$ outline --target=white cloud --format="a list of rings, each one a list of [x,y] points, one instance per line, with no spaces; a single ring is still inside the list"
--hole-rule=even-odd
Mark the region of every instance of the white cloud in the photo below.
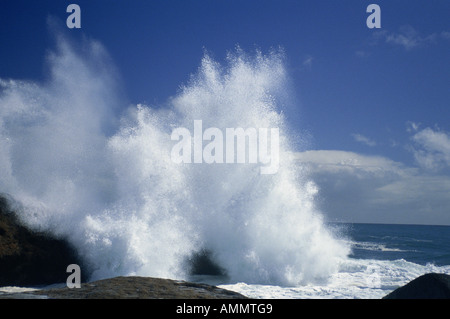
[[[412,150],[417,163],[423,168],[431,170],[438,170],[450,167],[450,133],[439,130],[434,130],[430,128],[425,128],[424,130],[418,131],[411,138],[414,143]]]
[[[353,138],[358,142],[362,143],[368,146],[376,146],[376,142],[370,139],[363,135],[359,134],[355,133],[357,134],[352,134]]]
[[[450,176],[431,174],[414,167],[410,167],[382,156],[368,156],[351,152],[331,150],[297,152],[296,157],[299,165],[306,168],[309,175],[319,188],[318,204],[326,216],[333,220],[356,222],[396,223],[439,224],[445,224],[450,225],[450,213],[448,209],[450,205]]]
[[[410,25],[405,25],[400,27],[398,32],[390,32],[386,30],[383,30],[376,33],[374,39],[377,43],[380,39],[390,44],[401,46],[405,49],[409,50],[425,45],[435,43],[442,39],[446,40],[450,40],[450,32],[444,31],[438,33],[434,33],[426,35],[422,35],[418,32]]]

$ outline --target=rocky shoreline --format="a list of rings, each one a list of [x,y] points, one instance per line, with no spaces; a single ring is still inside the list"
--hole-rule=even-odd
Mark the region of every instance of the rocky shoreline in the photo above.
[[[214,286],[205,284],[167,279],[147,277],[129,276],[121,276],[81,284],[81,288],[69,288],[65,286],[58,288],[47,288],[24,291],[5,293],[0,293],[0,299],[249,299],[241,294]],[[382,299],[450,299],[450,275],[443,274],[430,273],[421,276],[388,294]]]
[[[82,265],[82,261],[78,258],[76,253],[64,238],[54,238],[47,233],[32,231],[22,224],[11,207],[8,198],[0,194],[0,287],[5,286],[34,287],[51,285],[56,282],[62,283],[63,288],[39,289],[10,293],[0,293],[0,299],[237,299],[247,298],[238,293],[219,288],[211,285],[166,279],[134,276],[126,277],[116,277],[92,282],[88,282],[83,276],[89,277],[82,271],[81,288],[69,288],[64,285],[69,274],[65,271],[69,264]],[[383,299],[450,299],[450,276],[445,274],[425,274],[385,296]]]
[[[238,293],[216,287],[211,285],[166,279],[148,277],[128,276],[126,277],[117,277],[90,282],[81,284],[81,288],[71,288],[65,287],[59,288],[43,289],[21,292],[0,294],[0,299],[246,299],[246,297]]]

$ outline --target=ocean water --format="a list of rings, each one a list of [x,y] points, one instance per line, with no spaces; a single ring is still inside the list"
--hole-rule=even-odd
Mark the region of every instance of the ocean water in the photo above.
[[[450,274],[450,226],[410,225],[375,224],[340,224],[351,246],[351,253],[348,259],[343,260],[337,273],[333,274],[325,283],[300,286],[286,287],[274,285],[249,285],[245,283],[239,283],[221,286],[228,289],[234,290],[254,298],[280,298],[293,299],[297,298],[310,299],[378,299],[423,274],[433,272]]]
[[[223,288],[236,291],[252,298],[277,299],[379,299],[395,289],[425,273],[434,272],[450,274],[450,226],[410,225],[368,224],[340,224],[337,225],[348,238],[352,249],[348,259],[341,261],[338,272],[333,274],[323,282],[311,284],[286,286],[262,284],[251,284],[243,282],[223,284],[227,280],[220,276],[189,276],[190,280],[217,285]],[[31,291],[39,288],[11,287],[0,287],[0,293],[17,293]],[[62,287],[64,284],[48,286]]]
[[[387,227],[360,229],[361,225],[329,225],[315,203],[318,189],[305,168],[296,161],[295,153],[305,149],[300,128],[292,128],[283,111],[294,101],[283,51],[245,53],[239,49],[229,53],[225,62],[219,63],[208,55],[199,58],[199,69],[162,105],[131,104],[123,106],[116,72],[109,55],[99,42],[87,40],[79,51],[59,35],[56,48],[47,57],[48,76],[44,82],[0,79],[0,192],[7,194],[22,221],[30,227],[66,238],[78,251],[92,280],[133,275],[180,279],[191,279],[197,256],[207,255],[209,262],[226,275],[226,287],[253,297],[332,298],[379,297],[395,287],[427,271],[449,272],[445,255],[426,247],[439,247],[436,240],[413,228],[401,238],[398,230]],[[175,128],[184,128],[192,132],[200,119],[204,128],[215,128],[225,132],[227,128],[275,128],[279,130],[279,159],[277,174],[261,174],[262,163],[231,164],[177,163],[171,157],[173,146],[172,133]]]

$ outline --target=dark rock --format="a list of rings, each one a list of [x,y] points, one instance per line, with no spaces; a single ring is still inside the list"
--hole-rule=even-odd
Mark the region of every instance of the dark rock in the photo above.
[[[204,249],[194,254],[189,258],[187,267],[190,269],[190,275],[202,275],[221,276],[225,276],[226,274],[225,270],[220,267],[214,260],[213,255],[209,250]]]
[[[16,213],[11,210],[8,199],[0,194],[0,286],[27,286],[46,285],[59,282],[66,282],[67,277],[71,274],[66,273],[67,266],[70,264],[82,264],[76,253],[65,239],[57,239],[46,233],[33,231],[24,226],[20,221]],[[84,275],[82,272],[82,280],[84,280]]]
[[[129,276],[131,277],[117,277],[81,284],[81,288],[60,288],[46,289],[28,292],[24,292],[13,294],[0,294],[0,299],[34,299],[46,298],[55,299],[245,299],[246,297],[238,293],[219,288],[211,285],[157,278]]]
[[[382,299],[450,299],[450,275],[434,273],[430,273],[421,276],[413,280],[404,286],[397,289],[392,292]]]

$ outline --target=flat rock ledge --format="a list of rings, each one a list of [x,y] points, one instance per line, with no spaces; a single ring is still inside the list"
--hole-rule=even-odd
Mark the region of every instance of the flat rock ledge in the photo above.
[[[211,285],[166,279],[147,277],[128,276],[126,277],[118,277],[85,283],[81,283],[81,288],[55,288],[38,290],[16,293],[10,293],[0,294],[0,299],[246,299],[247,297],[235,292],[220,288]]]

